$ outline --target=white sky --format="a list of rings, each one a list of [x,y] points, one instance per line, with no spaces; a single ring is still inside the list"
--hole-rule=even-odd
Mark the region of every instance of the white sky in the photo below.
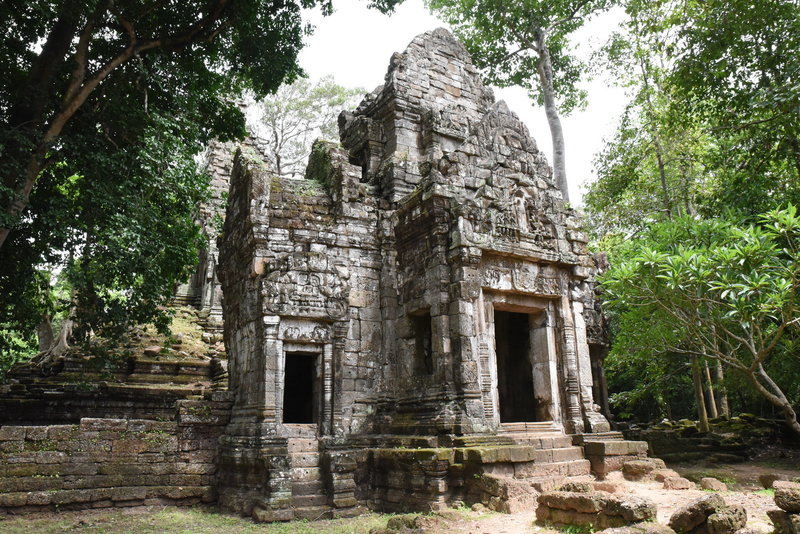
[[[362,87],[369,91],[382,84],[392,52],[402,52],[414,37],[426,31],[447,25],[429,13],[421,0],[405,0],[390,17],[366,8],[367,0],[334,0],[335,12],[331,17],[321,17],[318,12],[309,13],[311,22],[317,26],[314,34],[307,39],[307,45],[300,55],[300,64],[313,80],[331,74],[339,84],[350,87]],[[611,136],[627,100],[623,89],[615,86],[608,80],[596,79],[582,85],[588,92],[588,105],[585,110],[562,118],[567,156],[567,173],[572,204],[581,204],[583,185],[595,179],[592,163],[593,156],[603,147],[603,139]],[[496,100],[504,100],[528,127],[541,150],[552,160],[552,148],[550,135],[543,109],[534,105],[521,88],[495,89]],[[576,36],[579,54],[588,54],[588,45],[603,43],[620,17],[612,14],[600,17],[586,25]]]

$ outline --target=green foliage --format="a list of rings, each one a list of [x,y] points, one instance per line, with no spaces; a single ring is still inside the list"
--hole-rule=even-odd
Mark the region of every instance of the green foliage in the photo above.
[[[625,1],[627,20],[595,60],[633,96],[616,133],[596,159],[598,178],[585,197],[590,229],[600,249],[608,252],[616,276],[629,276],[628,281],[655,280],[659,285],[645,284],[629,291],[652,291],[648,304],[617,301],[610,316],[617,344],[608,359],[610,385],[621,388],[614,399],[640,414],[684,413],[687,400],[676,391],[687,356],[694,354],[717,357],[729,367],[738,359],[746,371],[725,374],[731,404],[750,411],[763,404],[776,389],[794,402],[800,399],[795,329],[790,267],[792,254],[784,253],[775,230],[758,216],[779,206],[800,201],[800,103],[798,96],[800,6],[796,0],[678,2]],[[734,335],[770,340],[777,332],[779,339],[765,353],[748,356]],[[753,381],[755,377],[768,386],[765,395]],[[761,375],[762,366],[766,376],[778,383],[773,388]],[[686,214],[707,220],[690,224]],[[732,258],[743,261],[739,269],[732,267]],[[714,287],[709,285],[714,276],[723,276]],[[707,352],[717,342],[719,355]],[[746,248],[753,257],[742,258]],[[727,361],[722,352],[733,354]]]
[[[720,206],[740,206],[750,214],[766,211],[782,201],[797,201],[800,178],[800,48],[800,4],[795,0],[768,0],[756,3],[739,0],[727,1],[716,0],[702,3],[682,2],[672,10],[665,22],[675,29],[675,47],[668,53],[675,62],[669,77],[679,105],[685,106],[707,125],[717,141],[717,148],[711,160],[714,167],[725,171],[715,188],[713,206],[718,212]]]
[[[194,0],[154,4],[130,1],[32,2],[13,0],[0,7],[5,29],[0,44],[0,215],[0,368],[36,349],[33,333],[42,316],[63,317],[72,309],[80,327],[76,334],[84,339],[92,332],[116,338],[129,324],[153,322],[164,330],[168,321],[162,306],[197,257],[198,235],[193,210],[206,196],[208,178],[198,171],[193,158],[210,139],[228,140],[245,136],[245,118],[233,100],[246,89],[261,97],[302,75],[296,57],[310,28],[302,22],[301,9],[317,6],[330,13],[331,0]],[[66,294],[54,294],[50,272],[67,288]],[[397,0],[371,1],[371,5],[389,12]]]
[[[621,32],[614,34],[598,59],[634,95],[615,136],[595,161],[599,178],[590,188],[586,201],[596,236],[615,231],[635,232],[654,221],[682,213],[697,213],[716,217],[731,208],[751,217],[785,203],[800,201],[800,91],[798,84],[800,36],[800,6],[797,1],[771,0],[754,4],[742,1],[681,2],[651,2],[628,0],[625,4],[628,18]]]
[[[797,357],[794,351],[800,319],[797,306],[800,283],[800,219],[794,206],[771,211],[759,217],[759,224],[750,224],[728,219],[701,220],[685,217],[653,225],[637,240],[622,244],[615,252],[615,262],[602,279],[602,289],[607,305],[616,316],[617,328],[611,360],[625,360],[627,365],[660,356],[682,357],[695,356],[717,359],[745,376],[751,386],[776,406],[787,402],[785,394],[794,391],[795,376],[789,375],[771,377],[768,368],[777,359],[774,368],[797,367]],[[792,397],[788,403],[796,403],[800,398]]]

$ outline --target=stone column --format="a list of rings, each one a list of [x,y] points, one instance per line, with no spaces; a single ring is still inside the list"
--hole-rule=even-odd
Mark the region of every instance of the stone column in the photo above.
[[[574,321],[569,296],[563,293],[560,300],[559,311],[563,331],[564,351],[564,359],[566,383],[567,417],[568,426],[567,431],[571,433],[582,433],[584,429],[581,410],[579,374]],[[566,293],[568,285],[562,278],[562,287]]]

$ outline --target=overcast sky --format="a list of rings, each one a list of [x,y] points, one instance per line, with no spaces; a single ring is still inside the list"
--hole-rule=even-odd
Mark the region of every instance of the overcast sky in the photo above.
[[[310,21],[316,25],[315,33],[307,39],[307,45],[300,55],[300,64],[313,80],[331,74],[339,84],[350,87],[362,87],[370,91],[383,82],[391,54],[404,50],[413,38],[426,31],[447,25],[432,15],[424,8],[422,0],[405,0],[390,17],[366,8],[367,0],[334,0],[335,12],[331,17],[322,17],[316,12],[308,13]],[[567,156],[567,173],[570,185],[570,196],[573,204],[579,204],[584,190],[583,185],[594,178],[592,158],[602,147],[604,137],[610,137],[627,100],[623,90],[614,86],[609,79],[596,79],[583,85],[589,94],[587,110],[562,118]],[[505,100],[509,106],[526,124],[541,150],[552,160],[552,151],[549,131],[543,109],[533,105],[523,90],[518,88],[494,89],[497,100]],[[608,15],[591,22],[576,35],[579,54],[588,54],[588,49],[605,41],[619,17]]]

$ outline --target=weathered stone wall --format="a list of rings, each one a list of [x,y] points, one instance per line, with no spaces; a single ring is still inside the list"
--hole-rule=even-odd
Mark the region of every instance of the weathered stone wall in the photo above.
[[[85,418],[73,425],[29,426],[0,425],[0,513],[17,513],[48,510],[78,509],[159,504],[188,505],[204,502],[213,502],[216,498],[215,482],[218,438],[228,420],[230,405],[225,393],[215,393],[212,400],[182,400],[177,403],[175,421],[165,421]]]

